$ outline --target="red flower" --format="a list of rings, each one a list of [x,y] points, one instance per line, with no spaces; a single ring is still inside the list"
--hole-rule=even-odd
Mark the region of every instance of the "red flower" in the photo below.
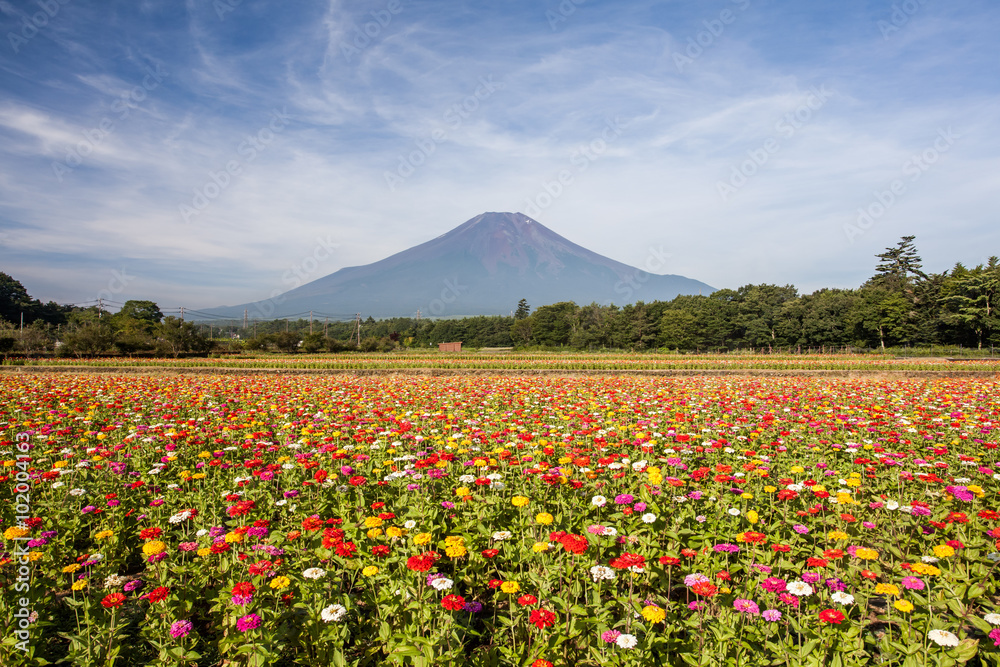
[[[689,558],[693,558],[697,555],[697,551],[692,549],[681,549],[681,555]]]
[[[363,486],[367,481],[365,477],[361,476],[352,476],[349,480],[349,484],[356,487]]]
[[[463,609],[465,604],[465,600],[462,596],[454,594],[449,594],[442,599],[441,605],[446,609],[453,611],[459,611]]]
[[[819,618],[821,622],[835,624],[840,624],[845,619],[845,615],[840,611],[832,609],[827,609],[819,612]]]
[[[960,541],[956,540],[948,540],[945,544],[957,550],[965,548],[965,544]]]
[[[167,598],[170,591],[168,587],[161,586],[152,590],[148,595],[148,600],[152,603],[162,602]]]
[[[712,597],[718,592],[718,588],[712,583],[704,581],[699,581],[692,585],[691,590],[697,595],[704,597]]]
[[[140,532],[140,538],[146,540],[154,539],[158,537],[162,534],[162,529],[158,527],[152,527],[144,529]]]
[[[274,566],[272,562],[268,560],[260,560],[249,566],[249,573],[254,576],[265,576],[272,570]]]
[[[824,558],[831,559],[836,559],[840,558],[844,556],[844,551],[837,549],[829,549],[823,552]]]
[[[483,557],[488,558],[492,558],[499,554],[499,549],[484,549],[481,553]]]
[[[252,595],[256,590],[255,586],[249,582],[240,582],[233,587],[231,591],[233,595],[244,596]]]
[[[551,611],[543,609],[535,609],[530,613],[529,621],[539,629],[543,629],[553,625],[557,616]]]
[[[861,576],[870,579],[876,579],[878,575],[874,572],[866,569],[861,571]]]
[[[532,663],[531,667],[553,667],[553,663],[543,659],[537,659]]]
[[[101,604],[107,609],[117,608],[125,602],[126,598],[124,594],[115,592],[117,593],[112,593],[106,596],[102,599]]]
[[[491,579],[488,584],[488,587],[492,589],[496,589],[500,587],[502,583],[502,581],[498,579]]]
[[[828,561],[822,558],[811,557],[807,559],[807,567],[816,567],[820,568],[828,566]]]
[[[680,563],[680,559],[673,557],[663,556],[659,558],[659,564],[666,566],[672,566],[676,565]]]
[[[517,600],[518,603],[523,606],[530,606],[535,604],[539,601],[534,595],[527,594],[520,596]]]
[[[790,551],[791,547],[787,545],[777,544],[773,544],[769,546],[773,551],[777,552],[786,553]]]
[[[434,565],[434,559],[427,554],[410,556],[407,561],[407,567],[411,570],[419,572],[426,572]]]
[[[323,521],[318,517],[312,516],[314,517],[309,517],[302,521],[301,525],[303,529],[309,531],[313,531],[318,530],[323,527]]]
[[[727,571],[720,571],[715,575],[717,579],[726,580],[730,580],[731,576],[729,572]]]
[[[371,548],[371,552],[374,556],[379,557],[383,557],[388,556],[390,552],[390,548],[386,545],[377,545]]]
[[[357,550],[357,546],[352,542],[342,542],[336,546],[336,555],[346,558],[353,558]]]
[[[613,559],[609,562],[609,566],[619,569],[626,569],[630,567],[643,567],[645,564],[645,557],[637,554],[629,553],[625,553],[620,556]]]
[[[568,534],[560,541],[565,549],[570,552],[577,555],[581,555],[587,551],[589,545],[587,539],[581,535]]]

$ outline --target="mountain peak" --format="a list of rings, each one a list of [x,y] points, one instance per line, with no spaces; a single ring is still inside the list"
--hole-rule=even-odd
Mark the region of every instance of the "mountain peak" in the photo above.
[[[337,317],[357,312],[382,317],[413,315],[419,309],[426,316],[452,316],[509,313],[523,297],[536,306],[565,301],[627,304],[636,301],[668,300],[680,294],[712,293],[712,286],[680,276],[651,274],[611,259],[575,244],[521,212],[484,212],[434,239],[368,265],[346,268],[293,289],[269,301],[213,309],[220,313],[232,310],[242,316],[244,308],[257,308],[265,318],[310,311]]]

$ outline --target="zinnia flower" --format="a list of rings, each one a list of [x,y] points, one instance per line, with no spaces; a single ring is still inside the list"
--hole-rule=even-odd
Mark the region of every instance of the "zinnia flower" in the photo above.
[[[185,637],[190,632],[194,625],[189,620],[179,620],[172,623],[169,630],[171,637],[175,639],[179,639]]]
[[[543,609],[536,609],[531,612],[529,619],[529,622],[533,624],[540,630],[553,625],[557,616],[551,611]]]
[[[948,631],[939,629],[935,629],[928,632],[928,638],[941,646],[953,647],[959,645],[959,638],[954,634]]]
[[[824,623],[839,624],[844,620],[845,616],[842,612],[831,609],[827,609],[819,612],[819,620]]]
[[[119,607],[126,601],[126,597],[123,593],[119,593],[112,593],[104,597],[101,602],[102,606],[108,609],[114,609]]]
[[[261,617],[254,613],[250,613],[242,617],[237,620],[237,629],[242,632],[247,632],[258,628],[261,622]]]

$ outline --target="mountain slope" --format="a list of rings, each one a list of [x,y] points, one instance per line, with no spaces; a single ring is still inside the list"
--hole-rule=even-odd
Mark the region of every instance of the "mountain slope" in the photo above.
[[[668,300],[679,294],[711,293],[715,288],[683,276],[651,274],[611,259],[577,245],[521,213],[485,213],[434,239],[366,266],[347,267],[266,301],[211,309],[213,313],[242,319],[244,308],[249,309],[251,318],[281,317],[314,311],[318,317],[360,313],[366,317],[414,316],[418,309],[424,317],[447,317],[486,314],[508,314],[523,297],[533,306],[565,301],[626,304],[636,301]]]

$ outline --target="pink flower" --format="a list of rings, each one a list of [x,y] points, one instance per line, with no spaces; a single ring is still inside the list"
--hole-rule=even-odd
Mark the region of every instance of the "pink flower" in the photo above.
[[[614,643],[621,634],[618,630],[609,630],[602,633],[601,638],[605,643]]]
[[[172,638],[177,639],[185,637],[191,630],[193,626],[191,622],[186,620],[178,620],[171,625],[169,631]]]
[[[261,622],[261,618],[255,613],[252,613],[237,619],[237,629],[242,632],[246,632],[258,628]]]

